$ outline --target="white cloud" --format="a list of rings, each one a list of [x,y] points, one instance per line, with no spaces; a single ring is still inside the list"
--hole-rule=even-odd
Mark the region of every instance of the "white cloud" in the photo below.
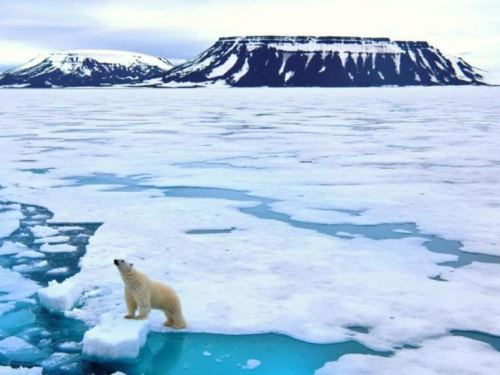
[[[50,51],[46,49],[33,45],[25,43],[5,41],[0,40],[1,61],[1,65],[9,65],[13,66],[21,64],[26,62],[41,54],[48,54]]]

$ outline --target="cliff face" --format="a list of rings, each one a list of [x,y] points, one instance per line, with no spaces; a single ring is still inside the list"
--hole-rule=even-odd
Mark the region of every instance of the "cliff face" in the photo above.
[[[197,57],[171,70],[164,78],[165,85],[194,85],[221,82],[229,85],[242,87],[261,86],[283,87],[290,86],[359,87],[393,85],[401,86],[412,85],[459,85],[484,84],[481,75],[462,59],[445,57],[439,50],[431,46],[427,42],[393,41],[387,38],[309,37],[263,37],[242,37],[220,38],[214,45]]]
[[[172,64],[165,60],[141,54],[117,51],[95,50],[84,50],[59,53],[38,57],[19,67],[6,72],[0,75],[0,86],[29,87],[52,87],[103,86],[139,82],[148,79],[161,77],[172,68]]]

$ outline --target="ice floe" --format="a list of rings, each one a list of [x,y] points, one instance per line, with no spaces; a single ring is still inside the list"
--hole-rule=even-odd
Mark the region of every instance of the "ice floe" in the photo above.
[[[48,287],[39,290],[38,295],[41,303],[46,309],[61,312],[72,309],[81,297],[82,290],[77,284],[71,281],[67,281],[60,283],[54,281],[50,282]]]
[[[406,349],[398,351],[393,357],[388,358],[366,355],[351,354],[341,357],[338,361],[329,363],[317,371],[314,375],[339,375],[343,374],[358,375],[375,375],[398,374],[402,373],[409,374],[444,375],[495,374],[500,366],[500,356],[497,351],[487,344],[460,337],[443,337],[422,342],[422,347],[415,349]]]
[[[11,255],[20,253],[25,251],[29,249],[23,244],[17,242],[5,241],[0,248],[0,255]]]
[[[16,361],[26,363],[35,362],[40,360],[48,356],[48,353],[44,352],[33,345],[16,336],[11,336],[0,341],[0,355],[5,357],[12,361]]]
[[[89,358],[100,361],[129,361],[137,358],[143,345],[145,344],[147,335],[149,331],[149,322],[146,320],[130,320],[108,314],[103,314],[98,325],[86,332],[83,341],[83,355]]]
[[[372,349],[391,350],[408,344],[427,346],[430,338],[446,335],[453,329],[476,330],[500,336],[499,264],[472,264],[455,270],[444,263],[456,259],[454,255],[430,253],[421,239],[399,231],[393,239],[335,237],[277,220],[255,217],[242,210],[260,204],[259,199],[239,201],[226,190],[218,196],[192,197],[172,194],[176,187],[204,187],[230,189],[274,200],[267,208],[296,222],[351,225],[361,227],[410,222],[419,232],[461,242],[463,251],[500,255],[498,186],[500,182],[498,108],[499,92],[493,88],[468,87],[464,88],[429,88],[321,90],[315,89],[280,90],[142,91],[110,91],[51,91],[41,96],[35,91],[0,93],[6,120],[0,124],[2,199],[28,202],[49,208],[55,215],[50,223],[103,222],[79,264],[82,271],[71,279],[85,292],[81,307],[64,313],[98,328],[101,314],[125,315],[122,283],[111,262],[115,258],[127,258],[152,278],[170,284],[179,293],[191,331],[234,334],[278,332],[311,342],[338,342],[353,338]],[[18,171],[20,157],[54,168],[50,174],[36,176]],[[107,143],[73,142],[71,148],[55,148],[68,139],[76,139],[83,134],[88,138],[106,133]],[[195,236],[185,233],[196,228],[234,228],[239,229],[223,235]],[[182,168],[183,163],[229,162],[239,168]],[[413,359],[397,354],[383,363],[399,362],[404,369]],[[150,314],[151,329],[161,331],[162,316]],[[34,123],[13,109],[21,106],[29,109]],[[7,218],[12,231],[19,225],[20,213]],[[467,350],[481,357],[485,346],[467,345]],[[371,327],[368,333],[352,332],[351,326]],[[44,244],[41,250],[76,250]],[[47,220],[48,215],[35,215],[34,219]],[[38,152],[52,146],[51,152]],[[23,135],[34,134],[29,141]]]
[[[77,251],[77,247],[72,245],[64,244],[57,244],[55,245],[45,244],[40,247],[40,251],[46,253],[64,253],[73,252]]]

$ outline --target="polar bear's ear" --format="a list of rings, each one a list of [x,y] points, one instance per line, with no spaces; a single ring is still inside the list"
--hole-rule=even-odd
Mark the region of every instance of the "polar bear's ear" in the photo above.
[[[131,268],[133,265],[133,263],[131,263],[130,266]]]

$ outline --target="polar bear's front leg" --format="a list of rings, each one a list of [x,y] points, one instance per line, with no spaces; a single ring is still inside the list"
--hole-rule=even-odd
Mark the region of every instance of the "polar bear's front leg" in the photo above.
[[[144,293],[138,293],[137,298],[138,305],[139,309],[139,315],[135,318],[138,319],[146,319],[149,314],[151,310],[151,295],[148,290],[148,292]]]
[[[128,288],[125,288],[124,295],[128,312],[128,314],[124,316],[127,319],[133,319],[135,316],[135,312],[137,308],[137,304],[132,294]]]
[[[151,310],[151,305],[149,301],[142,301],[139,305],[139,315],[135,318],[138,319],[146,319],[149,314]]]

